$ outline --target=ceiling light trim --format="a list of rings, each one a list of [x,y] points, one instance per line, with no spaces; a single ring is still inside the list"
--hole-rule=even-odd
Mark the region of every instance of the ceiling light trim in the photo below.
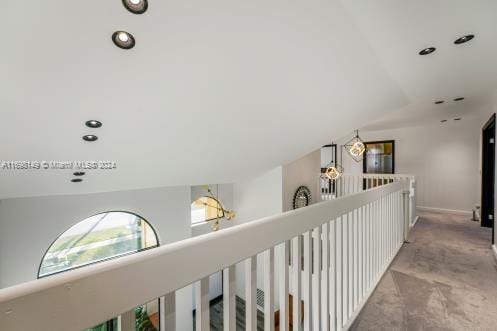
[[[88,142],[93,142],[98,140],[98,137],[95,135],[85,135],[81,138],[84,140]]]
[[[142,14],[146,12],[148,8],[148,0],[141,0],[136,4],[134,3],[130,0],[122,0],[122,2],[125,8],[130,12],[134,14]]]
[[[473,39],[474,39],[475,36],[472,34],[468,34],[470,35],[466,35],[459,38],[454,41],[454,44],[458,45],[461,44],[465,43]]]
[[[436,51],[436,48],[434,47],[429,47],[424,49],[422,49],[419,53],[419,55],[425,56],[423,55],[428,55]]]
[[[121,31],[115,31],[112,35],[112,40],[116,46],[122,49],[128,50],[133,48],[135,46],[136,42],[134,36],[130,33],[129,32],[120,30]]]
[[[98,128],[102,127],[103,123],[97,120],[89,120],[85,122],[85,125],[90,128]]]

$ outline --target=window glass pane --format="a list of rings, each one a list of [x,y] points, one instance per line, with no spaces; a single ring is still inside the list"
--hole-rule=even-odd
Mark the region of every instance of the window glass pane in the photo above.
[[[63,233],[50,247],[41,264],[39,275],[41,277],[93,263],[131,253],[158,245],[157,238],[154,231],[146,221],[137,215],[125,212],[108,212],[93,216],[82,221]]]

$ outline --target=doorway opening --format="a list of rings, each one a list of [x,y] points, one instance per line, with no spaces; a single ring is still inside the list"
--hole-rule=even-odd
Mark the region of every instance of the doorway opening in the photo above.
[[[495,180],[495,136],[496,116],[494,113],[492,116],[482,129],[482,176],[481,215],[481,226],[493,228],[494,224],[494,198],[495,190],[494,186]],[[494,243],[494,239],[492,234],[492,243]]]

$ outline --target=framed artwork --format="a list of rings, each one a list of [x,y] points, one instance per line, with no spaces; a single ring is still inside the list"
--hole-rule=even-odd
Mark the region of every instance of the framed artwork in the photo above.
[[[385,141],[381,141],[365,142],[366,151],[365,152],[365,156],[363,160],[363,173],[368,174],[395,174],[395,140],[387,140]]]
[[[363,159],[363,173],[368,174],[395,174],[395,140],[388,140],[386,141],[381,141],[365,142],[365,155]],[[373,188],[383,184],[385,180],[381,180],[370,178],[363,178],[363,189]],[[386,182],[391,182],[391,179]]]

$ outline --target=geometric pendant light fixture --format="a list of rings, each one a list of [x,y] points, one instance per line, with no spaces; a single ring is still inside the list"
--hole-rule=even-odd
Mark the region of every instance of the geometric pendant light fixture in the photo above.
[[[337,160],[334,160],[332,152],[332,157],[329,163],[326,167],[325,174],[326,178],[330,180],[336,181],[337,180],[342,176],[343,172],[343,168],[339,165],[338,166]],[[334,146],[336,150],[337,147],[338,146],[332,143],[330,146]]]
[[[365,145],[361,138],[359,136],[358,130],[356,130],[356,134],[354,138],[353,138],[344,145],[345,150],[346,150],[351,157],[357,162],[359,162],[363,160],[365,149]]]
[[[328,179],[335,181],[339,179],[342,175],[343,173],[343,169],[341,166],[337,165],[332,165],[328,167],[327,168],[325,174]]]

